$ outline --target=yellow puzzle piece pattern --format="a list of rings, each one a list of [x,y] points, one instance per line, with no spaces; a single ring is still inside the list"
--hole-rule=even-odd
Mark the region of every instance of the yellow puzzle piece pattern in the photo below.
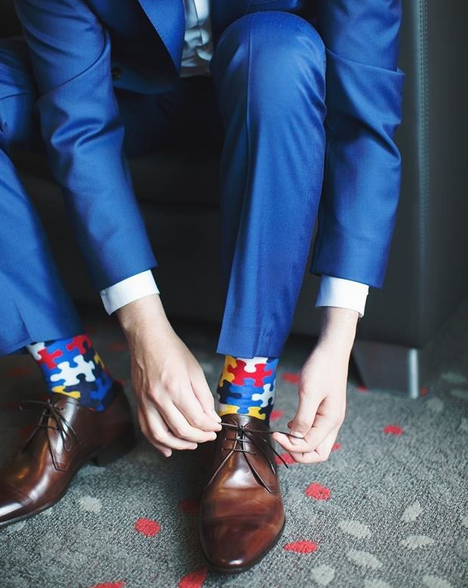
[[[52,392],[63,394],[70,397],[77,399],[78,399],[82,396],[81,395],[79,391],[74,391],[66,392],[65,390],[65,386],[56,386],[52,388]]]

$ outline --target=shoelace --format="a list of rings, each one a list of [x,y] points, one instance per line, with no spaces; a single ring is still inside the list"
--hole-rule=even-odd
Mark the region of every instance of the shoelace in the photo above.
[[[72,449],[72,440],[81,445],[81,443],[76,432],[73,427],[61,413],[63,409],[55,406],[51,399],[46,400],[48,401],[28,400],[21,403],[19,407],[20,411],[27,412],[30,410],[25,406],[32,405],[32,409],[37,408],[44,407],[39,423],[33,431],[26,442],[26,446],[41,427],[59,432],[62,440],[64,450],[68,452]],[[56,458],[52,449],[50,440],[47,434],[49,450],[56,469],[60,469],[56,462]],[[50,418],[56,423],[52,425],[47,424]]]
[[[206,485],[207,487],[230,458],[236,451],[245,454],[257,455],[257,453],[244,447],[244,443],[251,443],[259,450],[266,459],[271,471],[275,473],[274,463],[265,447],[273,451],[276,456],[281,460],[286,467],[290,467],[280,454],[276,451],[274,447],[267,442],[263,435],[273,434],[275,432],[282,433],[295,438],[303,438],[286,431],[278,430],[246,429],[246,425],[236,425],[229,423],[222,422],[221,426],[236,432],[236,437],[224,437],[224,441],[234,441],[234,446],[230,449],[223,446],[221,449],[229,452],[215,471]],[[264,487],[270,492],[270,489],[254,466],[249,462],[257,477]],[[263,445],[258,442],[258,438],[262,441]]]

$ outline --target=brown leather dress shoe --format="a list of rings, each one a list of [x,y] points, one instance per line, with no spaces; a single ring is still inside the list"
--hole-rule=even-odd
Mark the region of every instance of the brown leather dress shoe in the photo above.
[[[55,393],[46,402],[36,401],[28,401],[22,404],[43,407],[43,412],[37,425],[25,445],[0,472],[0,528],[40,512],[55,504],[63,497],[77,471],[88,462],[93,461],[99,465],[104,465],[123,455],[135,445],[135,439],[130,407],[120,384],[114,383],[118,390],[112,403],[103,411],[93,411],[81,406],[74,398]]]
[[[203,552],[208,563],[213,570],[222,573],[238,573],[248,569],[261,560],[280,538],[285,524],[285,518],[275,459],[275,454],[280,455],[273,449],[269,426],[258,418],[244,415],[231,414],[222,416],[222,429],[219,433],[215,442],[213,463],[207,484],[202,497],[200,515],[200,539]]]

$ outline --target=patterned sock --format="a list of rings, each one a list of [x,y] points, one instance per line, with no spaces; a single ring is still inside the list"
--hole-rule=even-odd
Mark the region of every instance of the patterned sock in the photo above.
[[[217,411],[220,416],[233,413],[253,416],[265,421],[268,425],[275,398],[275,386],[276,372],[279,358],[258,357],[248,358],[237,358],[226,354],[223,369],[217,390],[219,403]]]
[[[88,335],[84,334],[70,338],[52,341],[35,343],[27,346],[29,353],[33,356],[40,368],[51,392],[67,395],[78,400],[80,404],[96,411],[104,410],[111,402],[115,395],[114,381],[102,360],[95,350]]]

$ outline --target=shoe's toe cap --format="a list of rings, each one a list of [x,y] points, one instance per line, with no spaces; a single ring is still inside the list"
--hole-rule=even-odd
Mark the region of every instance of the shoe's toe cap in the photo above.
[[[219,520],[206,523],[202,525],[200,534],[202,549],[209,564],[220,571],[231,572],[242,571],[249,568],[260,560],[274,546],[282,532],[282,526],[274,526],[267,523],[253,520],[236,521],[230,520]]]
[[[3,526],[16,520],[26,514],[31,501],[28,496],[24,494],[21,490],[12,487],[8,484],[0,479],[0,526]]]

